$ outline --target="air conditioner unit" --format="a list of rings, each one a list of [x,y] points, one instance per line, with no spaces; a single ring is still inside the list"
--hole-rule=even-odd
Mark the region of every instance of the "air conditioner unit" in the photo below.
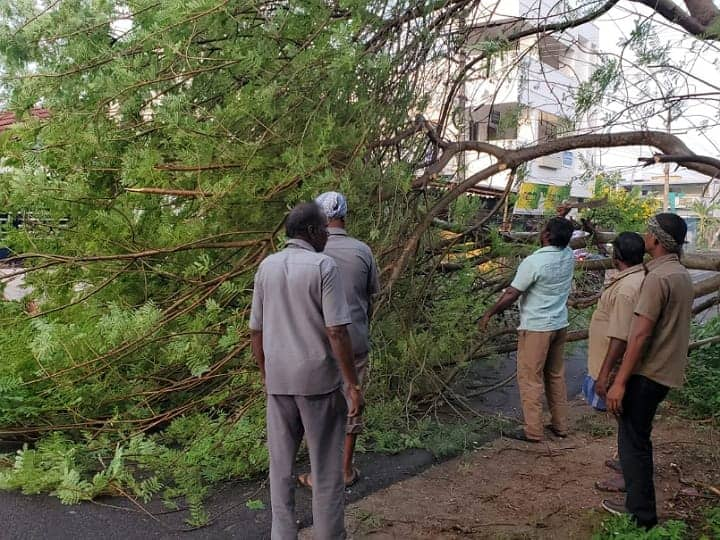
[[[541,167],[552,169],[560,169],[562,166],[562,156],[558,154],[554,154],[541,157],[535,162]]]

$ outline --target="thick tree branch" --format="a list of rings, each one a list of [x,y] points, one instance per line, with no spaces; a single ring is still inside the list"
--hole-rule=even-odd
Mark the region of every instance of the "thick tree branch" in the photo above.
[[[125,188],[126,192],[157,195],[164,195],[186,197],[212,197],[214,193],[194,190],[189,190],[171,189],[146,187],[144,188]]]
[[[701,39],[719,39],[720,35],[712,24],[714,19],[716,21],[719,14],[717,10],[713,5],[711,0],[685,0],[685,3],[691,13],[689,15],[682,7],[670,0],[630,0],[646,6],[655,11],[670,22],[678,25],[692,35]]]
[[[644,167],[645,167],[658,163],[674,163],[686,165],[690,163],[696,163],[708,165],[716,168],[716,174],[720,173],[720,159],[704,156],[671,155],[663,154],[654,154],[653,157],[639,157],[637,161],[644,163]]]

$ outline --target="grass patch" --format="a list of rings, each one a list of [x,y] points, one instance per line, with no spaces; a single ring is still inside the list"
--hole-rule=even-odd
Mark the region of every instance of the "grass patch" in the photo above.
[[[593,536],[593,540],[683,540],[691,538],[696,538],[702,540],[715,540],[720,539],[720,506],[704,510],[700,519],[693,523],[676,520],[669,520],[647,531],[636,526],[628,516],[614,516],[603,521],[599,529]]]
[[[601,438],[610,436],[616,433],[617,424],[616,421],[610,418],[605,414],[599,413],[591,413],[582,416],[578,421],[576,425],[578,430],[587,433],[591,436],[597,438]]]
[[[404,404],[399,399],[385,402],[372,404],[367,407],[364,413],[366,427],[365,431],[358,441],[358,450],[397,453],[412,448],[429,450],[436,458],[444,458],[461,453],[491,439],[502,431],[507,431],[514,423],[502,417],[491,415],[477,417],[468,422],[450,422],[446,423],[428,418],[417,419],[407,414]]]

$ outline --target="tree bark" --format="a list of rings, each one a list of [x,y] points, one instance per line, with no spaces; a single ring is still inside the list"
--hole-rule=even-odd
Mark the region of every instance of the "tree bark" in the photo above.
[[[681,263],[689,269],[706,270],[720,272],[720,254],[690,252],[682,255],[681,259]],[[609,269],[613,267],[611,259],[605,258],[603,259],[595,259],[578,262],[577,267],[586,270],[596,270]]]

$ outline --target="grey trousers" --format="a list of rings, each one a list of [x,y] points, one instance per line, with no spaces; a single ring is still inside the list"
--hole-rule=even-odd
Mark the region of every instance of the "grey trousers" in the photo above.
[[[313,526],[315,540],[340,540],[346,538],[344,523],[344,490],[343,455],[347,406],[343,393],[339,389],[329,394],[315,396],[267,395],[267,420],[268,446],[270,457],[270,483],[272,518],[271,540],[296,540],[298,533],[295,512],[295,492],[296,480],[294,476],[295,460],[300,443],[305,433],[309,453],[311,469]]]

